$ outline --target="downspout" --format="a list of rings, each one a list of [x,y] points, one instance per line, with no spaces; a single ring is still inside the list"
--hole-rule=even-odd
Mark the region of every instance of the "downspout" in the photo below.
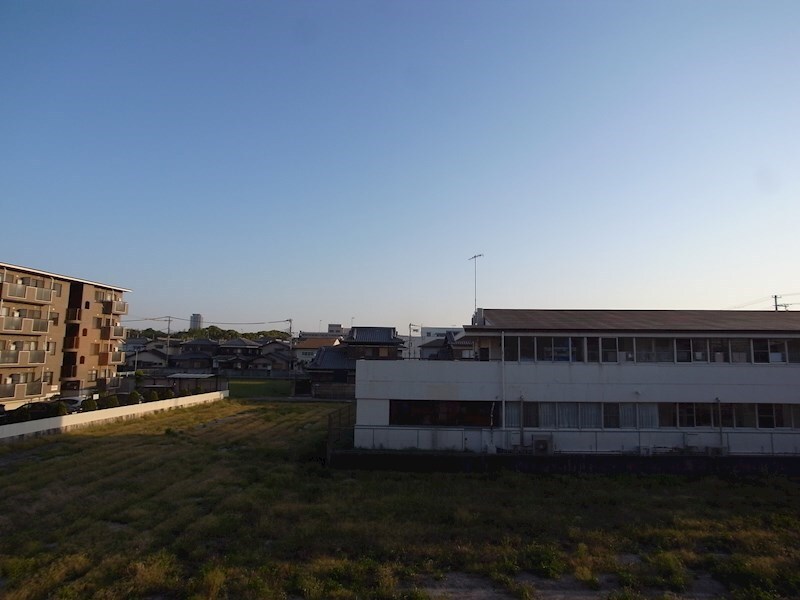
[[[505,341],[504,332],[501,330],[501,428],[505,431],[506,423],[506,389],[505,356]]]
[[[716,397],[716,401],[718,410],[719,431],[720,443],[721,449],[724,445],[723,428],[721,416],[721,402],[719,398],[720,397]]]

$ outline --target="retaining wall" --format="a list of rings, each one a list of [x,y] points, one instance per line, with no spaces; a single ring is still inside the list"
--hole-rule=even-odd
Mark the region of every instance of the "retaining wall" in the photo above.
[[[6,442],[18,440],[33,436],[59,433],[103,423],[107,423],[140,417],[144,415],[162,411],[218,401],[228,396],[228,390],[220,391],[158,401],[112,408],[10,424],[0,426],[0,442]]]

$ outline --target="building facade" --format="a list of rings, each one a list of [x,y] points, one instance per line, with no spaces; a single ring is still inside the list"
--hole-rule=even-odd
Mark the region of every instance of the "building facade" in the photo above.
[[[190,316],[190,327],[189,325],[190,330],[199,330],[203,328],[203,318],[201,314],[195,313]]]
[[[30,401],[45,398],[60,392],[64,395],[77,395],[92,390],[113,389],[120,384],[116,376],[117,366],[125,361],[121,348],[125,335],[119,319],[129,310],[122,298],[127,289],[0,262],[0,399],[7,410]]]
[[[357,414],[355,445],[360,448],[469,450],[477,452],[516,451],[534,453],[619,453],[800,454],[800,313],[748,311],[565,311],[479,309],[465,334],[474,347],[469,360],[358,363],[356,382]]]

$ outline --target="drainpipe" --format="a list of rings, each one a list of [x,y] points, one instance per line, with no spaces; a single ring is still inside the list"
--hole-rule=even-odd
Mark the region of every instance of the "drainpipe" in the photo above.
[[[506,400],[505,355],[505,343],[504,332],[501,331],[501,428],[505,430],[506,424]]]
[[[719,431],[720,441],[720,447],[722,448],[724,445],[723,429],[721,417],[721,402],[719,397],[715,398],[717,404],[718,410]]]

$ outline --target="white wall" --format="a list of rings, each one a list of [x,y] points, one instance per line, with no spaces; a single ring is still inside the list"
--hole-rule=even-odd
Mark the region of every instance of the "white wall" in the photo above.
[[[122,420],[142,416],[150,413],[218,401],[228,396],[228,390],[197,395],[100,410],[11,424],[0,426],[0,442],[44,433],[57,433],[97,424]]]
[[[519,400],[521,395],[527,401],[552,402],[713,402],[719,400],[726,403],[762,402],[769,403],[800,403],[800,364],[767,365],[745,364],[662,364],[534,363],[463,361],[357,361],[356,398],[483,401],[503,399],[502,371],[505,367],[505,400]]]

